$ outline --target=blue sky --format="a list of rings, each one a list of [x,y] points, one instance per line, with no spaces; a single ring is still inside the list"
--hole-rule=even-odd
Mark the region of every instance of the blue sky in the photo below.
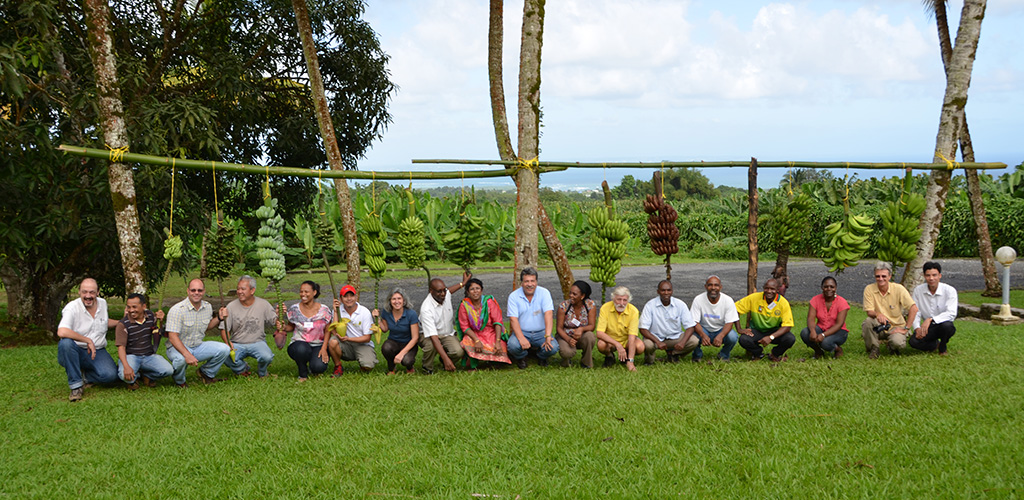
[[[551,0],[547,3],[542,66],[541,104],[544,111],[540,159],[555,161],[745,160],[870,161],[930,162],[945,85],[934,22],[918,0],[823,0],[799,2],[648,0]],[[489,105],[486,64],[487,0],[370,0],[366,15],[391,58],[390,69],[399,89],[390,108],[395,121],[359,164],[360,170],[409,170],[411,158],[497,158]],[[966,110],[978,161],[1002,161],[1012,166],[1024,161],[1024,56],[1020,50],[1019,27],[1024,25],[1024,0],[990,1],[983,26]],[[514,139],[522,1],[506,1],[504,62],[506,101]],[[558,189],[598,187],[603,177],[614,185],[626,172],[646,180],[651,171],[574,171],[543,175],[540,184]],[[745,186],[745,168],[703,170],[715,185]],[[950,24],[955,38],[962,2],[950,2]],[[775,185],[784,171],[762,170],[761,186]],[[510,180],[477,184],[512,187]]]

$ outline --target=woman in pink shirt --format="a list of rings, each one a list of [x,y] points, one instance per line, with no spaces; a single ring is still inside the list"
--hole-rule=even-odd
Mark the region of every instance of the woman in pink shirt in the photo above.
[[[837,295],[837,282],[833,277],[827,276],[822,280],[821,286],[822,292],[811,299],[807,318],[807,327],[802,330],[801,338],[805,344],[814,350],[814,359],[820,359],[826,352],[833,353],[835,358],[841,357],[843,353],[842,345],[847,340],[848,332],[845,322],[850,306],[845,299]]]

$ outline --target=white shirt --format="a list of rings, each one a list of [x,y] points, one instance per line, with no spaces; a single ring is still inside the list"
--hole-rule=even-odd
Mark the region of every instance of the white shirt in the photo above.
[[[453,314],[450,292],[446,290],[443,303],[438,304],[432,295],[428,295],[423,301],[419,313],[420,327],[424,339],[434,336],[444,337],[454,335]]]
[[[919,311],[915,318],[913,326],[915,330],[920,327],[923,319],[931,318],[933,323],[941,323],[954,320],[957,316],[958,308],[958,294],[954,287],[945,283],[939,282],[933,295],[929,290],[927,283],[919,285],[915,288],[912,297],[918,307]]]
[[[712,304],[709,300],[706,293],[701,293],[694,298],[691,305],[691,314],[699,322],[706,333],[711,332],[717,332],[723,329],[726,324],[736,322],[739,318],[734,301],[731,297],[723,293],[720,294],[717,304]]]
[[[649,330],[653,335],[661,340],[677,339],[682,335],[685,329],[691,328],[696,324],[685,303],[679,299],[671,296],[669,305],[665,306],[659,296],[648,301],[645,305],[639,319],[639,328]]]
[[[58,328],[67,328],[78,334],[91,339],[96,349],[104,349],[107,343],[106,336],[108,328],[108,313],[106,300],[97,296],[96,301],[96,311],[95,316],[91,315],[84,306],[81,297],[68,303],[62,310],[62,316]],[[79,347],[87,348],[87,343],[75,341]]]
[[[351,338],[372,334],[371,326],[374,324],[370,310],[357,302],[355,311],[351,315],[347,312],[344,306],[340,306],[337,319],[346,318],[350,320],[346,327],[346,337]],[[372,339],[365,344],[373,348],[374,345]]]

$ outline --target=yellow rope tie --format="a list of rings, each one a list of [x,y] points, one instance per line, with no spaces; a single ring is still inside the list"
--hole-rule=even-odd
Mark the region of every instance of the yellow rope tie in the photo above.
[[[175,158],[172,157],[172,172],[171,195],[170,202],[169,225],[169,237],[173,237],[173,228],[174,202],[175,180]]]
[[[515,167],[515,171],[513,175],[517,174],[520,170],[525,169],[533,170],[536,175],[539,168],[539,161],[538,157],[534,157],[533,159],[527,160],[517,157]]]
[[[410,169],[409,174],[409,184],[408,189],[412,190],[413,173]]]
[[[666,197],[664,191],[664,171],[665,165],[663,160],[661,163],[661,173],[660,177],[661,191],[661,195],[662,199],[666,199]]]
[[[788,177],[788,185],[789,183],[788,193],[791,197],[793,194],[793,188],[792,184],[793,176],[792,170],[793,166],[793,162],[792,161],[788,161],[789,166]]]
[[[109,151],[109,160],[114,163],[120,163],[124,156],[129,150],[129,146],[125,146],[117,148],[114,148],[109,145],[105,144]]]
[[[215,205],[215,215],[218,227],[223,227],[221,221],[219,211],[217,192],[217,183],[215,162],[211,160],[212,173],[213,181],[213,190]]]
[[[947,168],[949,170],[955,170],[959,164],[958,162],[952,161],[948,159],[940,152],[936,151],[936,153],[942,160],[946,162]],[[954,158],[955,160],[955,155]]]
[[[265,166],[265,174],[266,178],[263,187],[263,192],[264,194],[263,199],[266,200],[271,197],[270,191],[270,187],[269,166]]]
[[[325,205],[322,202],[322,170],[318,170],[318,177],[319,175],[318,184],[318,200],[321,202],[317,203],[322,207]],[[321,217],[326,215],[325,208],[322,208],[320,212]]]

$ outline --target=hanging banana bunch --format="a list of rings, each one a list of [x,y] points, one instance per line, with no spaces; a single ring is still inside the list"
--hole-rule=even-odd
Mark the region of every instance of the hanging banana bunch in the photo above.
[[[905,203],[898,201],[890,202],[879,212],[879,217],[882,222],[883,227],[879,242],[879,259],[891,263],[896,267],[903,263],[910,262],[916,255],[916,245],[921,235],[921,231],[918,226],[920,217],[924,210],[926,203],[923,196],[914,193],[903,196]]]
[[[866,215],[857,215],[851,214],[847,208],[842,220],[834,222],[824,229],[829,242],[822,250],[825,256],[823,260],[830,272],[840,272],[846,268],[856,265],[858,260],[862,258],[869,247],[869,237],[871,229],[875,221]]]
[[[182,257],[183,253],[183,242],[179,235],[171,235],[170,228],[164,228],[164,232],[167,237],[164,242],[164,251],[163,255],[167,263],[161,287],[161,291],[156,310],[162,310],[163,298],[166,292],[166,287],[174,261]]]
[[[397,239],[399,254],[403,262],[411,269],[422,268],[427,271],[428,283],[431,275],[424,265],[425,259],[425,234],[424,223],[415,213],[415,200],[411,190],[406,189],[406,194],[409,199],[409,214],[399,225]]]
[[[616,276],[621,268],[621,260],[624,256],[628,237],[628,225],[620,220],[610,218],[607,207],[597,207],[588,212],[588,222],[594,230],[590,243],[590,280],[602,283],[602,287],[614,287]],[[604,294],[604,290],[602,290],[602,301]]]
[[[464,202],[462,213],[459,217],[456,226],[451,230],[445,233],[442,238],[448,251],[448,257],[451,262],[461,267],[468,273],[472,265],[484,255],[483,248],[480,243],[483,239],[483,228],[484,218],[469,212],[466,208],[472,204],[468,199]]]
[[[383,231],[380,219],[373,214],[369,214],[360,224],[363,231],[362,240],[366,263],[375,282],[374,291],[374,309],[378,309],[379,301],[379,282],[386,269],[386,251],[381,240],[381,235]],[[381,332],[378,325],[374,323],[371,327],[375,342],[380,342]]]
[[[283,238],[284,220],[276,211],[277,202],[276,198],[267,198],[265,205],[258,208],[255,212],[261,223],[256,241],[256,255],[259,260],[262,276],[268,279],[275,288],[280,311],[280,305],[284,303],[281,296],[280,281],[286,276],[285,261],[283,254],[285,247]],[[283,311],[279,314],[284,318]]]
[[[217,222],[214,228],[207,233],[207,238],[210,243],[207,247],[206,265],[207,276],[217,281],[221,299],[221,306],[224,306],[223,279],[229,276],[234,266],[236,259],[237,248],[235,244],[235,229],[229,225]]]
[[[776,228],[776,236],[780,247],[788,245],[797,240],[806,232],[808,220],[808,211],[812,203],[811,198],[805,193],[801,192],[786,204],[780,204],[773,215],[773,221]]]
[[[644,204],[644,211],[649,214],[647,228],[652,250],[656,255],[672,255],[678,253],[678,245],[679,231],[675,223],[678,215],[675,209],[660,197],[655,195],[647,195]]]

